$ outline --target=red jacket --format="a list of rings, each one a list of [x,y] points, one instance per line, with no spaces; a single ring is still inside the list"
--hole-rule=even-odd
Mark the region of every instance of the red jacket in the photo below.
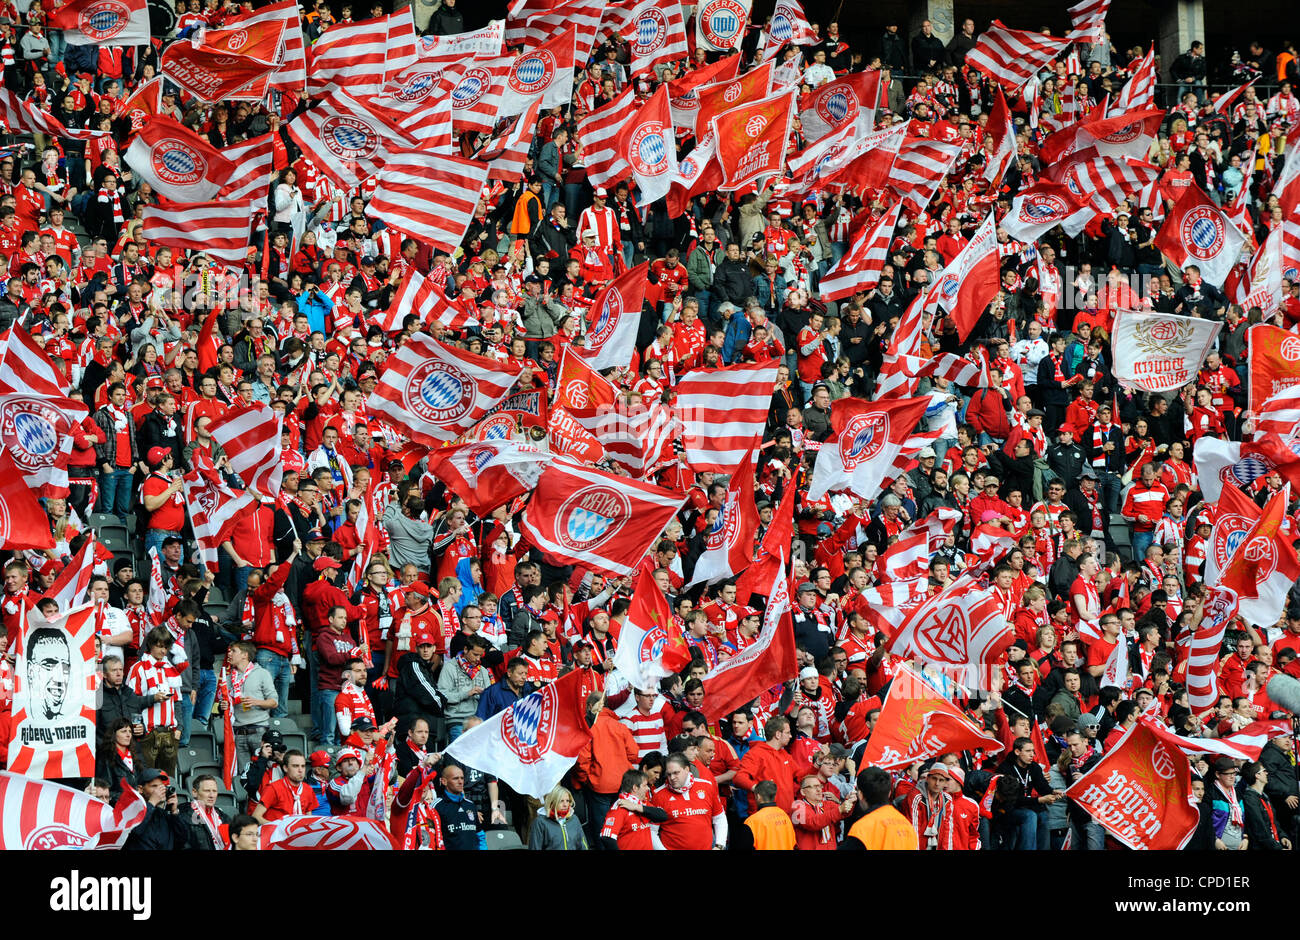
[[[777,786],[775,804],[788,814],[792,811],[794,798],[800,786],[794,759],[788,753],[775,749],[767,741],[753,744],[741,759],[734,780],[736,786],[750,791],[749,800],[751,814],[757,810],[757,804],[752,792],[753,787],[763,780],[772,780]]]
[[[791,817],[796,833],[796,850],[836,850],[838,841],[837,834],[838,824],[842,818],[840,806],[833,798],[827,798],[816,808],[805,799],[801,798],[795,801]]]
[[[292,628],[284,624],[274,601],[275,595],[282,590],[290,572],[290,564],[280,564],[274,574],[249,594],[253,604],[254,627],[253,642],[260,649],[266,649],[288,658],[293,652]]]
[[[302,616],[304,625],[313,637],[327,626],[329,610],[335,606],[343,606],[347,611],[348,622],[360,620],[366,616],[367,612],[365,608],[351,603],[344,592],[334,584],[323,578],[305,585],[302,597]]]
[[[995,390],[982,388],[972,394],[966,413],[967,421],[978,431],[982,431],[999,440],[1006,440],[1010,435],[1010,426],[1007,414],[1005,397]]]

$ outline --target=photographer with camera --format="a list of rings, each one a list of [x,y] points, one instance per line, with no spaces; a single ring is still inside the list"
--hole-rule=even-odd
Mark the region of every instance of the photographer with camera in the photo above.
[[[188,825],[179,813],[177,795],[169,776],[160,770],[150,768],[142,773],[140,779],[140,791],[149,806],[144,821],[134,828],[123,846],[124,850],[139,850],[172,851],[186,848],[188,841]]]

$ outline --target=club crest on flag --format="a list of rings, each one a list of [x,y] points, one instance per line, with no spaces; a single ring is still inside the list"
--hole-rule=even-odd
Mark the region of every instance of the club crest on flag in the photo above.
[[[880,454],[889,438],[889,417],[887,413],[877,412],[857,415],[849,420],[840,436],[840,455],[845,471],[852,471],[860,464],[871,460]]]
[[[77,27],[96,42],[104,42],[123,32],[129,24],[130,10],[127,5],[117,0],[101,0],[84,9],[80,14]]]
[[[475,474],[480,473],[496,454],[498,452],[492,447],[473,448],[466,454],[471,472]]]
[[[665,44],[668,34],[668,23],[663,13],[658,8],[651,8],[644,11],[637,21],[635,38],[632,43],[632,54],[636,57],[647,56],[657,51]]]
[[[1146,118],[1142,118],[1122,127],[1103,137],[1096,139],[1101,142],[1117,144],[1129,143],[1142,134],[1146,120]]]
[[[1228,485],[1247,485],[1270,473],[1273,469],[1273,464],[1259,455],[1252,454],[1244,457],[1236,463],[1223,468],[1219,475],[1222,483]]]
[[[739,81],[734,81],[724,89],[722,97],[724,102],[729,104],[737,100],[743,92],[743,84]]]
[[[511,89],[520,94],[526,95],[539,93],[544,90],[549,83],[556,70],[556,61],[548,49],[538,49],[522,57],[516,62],[509,75],[508,83]]]
[[[229,34],[225,40],[226,47],[231,51],[237,51],[247,43],[248,39],[248,32],[244,29],[236,29]]]
[[[1029,223],[1038,223],[1054,218],[1063,218],[1067,213],[1067,208],[1063,200],[1051,194],[1041,193],[1029,195],[1021,205],[1019,214],[1022,220]]]
[[[697,14],[705,39],[714,46],[723,47],[732,47],[747,17],[747,10],[736,0],[709,0]]]
[[[166,138],[158,143],[152,150],[150,156],[153,171],[163,180],[170,184],[180,186],[193,185],[205,177],[207,167],[206,162],[197,150],[184,142],[173,138]]]
[[[1215,536],[1213,548],[1216,562],[1220,571],[1224,570],[1252,526],[1254,521],[1237,514],[1225,514],[1219,517],[1215,524]]]
[[[510,438],[516,429],[514,418],[506,414],[497,414],[485,419],[475,428],[474,436],[477,441],[485,441],[506,440]]]
[[[329,117],[323,122],[320,135],[327,148],[340,159],[355,161],[372,157],[379,149],[379,137],[367,123],[348,116],[334,115]]]
[[[1279,346],[1279,354],[1286,360],[1291,362],[1300,361],[1300,337],[1288,336],[1282,340]]]
[[[487,70],[476,67],[470,69],[464,74],[452,93],[453,105],[458,108],[467,108],[478,102],[487,92],[491,85],[491,75]]]
[[[1223,250],[1226,242],[1226,232],[1222,217],[1217,211],[1208,206],[1200,206],[1193,209],[1183,217],[1180,233],[1180,237],[1189,255],[1202,261],[1214,258]]]
[[[647,176],[661,175],[669,170],[669,155],[665,137],[665,128],[658,122],[647,122],[636,129],[632,137],[629,156],[635,172]]]
[[[831,124],[837,125],[858,109],[856,97],[843,88],[837,88],[832,93],[821,98],[816,105],[816,113],[826,121]]]
[[[622,297],[618,290],[612,289],[606,292],[604,301],[594,323],[592,323],[588,335],[590,349],[599,349],[613,336],[624,313]]]
[[[422,72],[412,76],[395,91],[394,98],[404,102],[416,102],[427,98],[437,86],[441,73],[432,71],[428,72]]]
[[[791,9],[778,3],[772,16],[768,27],[770,36],[779,42],[789,42],[793,35],[793,26],[791,18]]]
[[[766,128],[768,124],[768,118],[764,115],[758,114],[750,118],[745,125],[745,132],[751,138],[758,138]]]
[[[1176,773],[1176,765],[1169,752],[1163,743],[1155,743],[1150,756],[1152,770],[1161,778],[1167,780],[1172,780]]]
[[[966,637],[968,633],[964,613],[959,607],[931,610],[926,621],[918,625],[915,633],[918,648],[926,656],[937,661],[958,663],[967,661]]]
[[[468,374],[453,365],[435,360],[429,360],[422,363],[413,370],[405,390],[404,398],[406,406],[421,419],[432,424],[446,424],[454,422],[468,413],[473,406],[476,395],[476,383]]]
[[[638,648],[638,658],[640,662],[648,662],[658,659],[668,640],[667,631],[661,626],[654,626],[648,630],[642,638]]]
[[[0,439],[19,469],[25,472],[33,472],[49,464],[51,456],[58,448],[58,425],[59,411],[54,406],[36,399],[18,398],[7,401],[0,412]]]
[[[838,143],[830,146],[817,161],[811,176],[815,179],[821,177],[828,167],[838,162],[849,149],[847,145]]]
[[[567,551],[584,552],[597,548],[621,530],[629,517],[631,509],[630,501],[624,494],[606,484],[595,484],[581,489],[564,501],[558,514],[558,530],[560,543]]]
[[[729,489],[726,502],[713,526],[707,532],[705,538],[706,550],[714,550],[733,543],[740,525],[740,509],[738,501],[738,492]]]
[[[525,764],[533,764],[543,759],[550,750],[556,729],[558,696],[553,683],[543,689],[520,700],[505,712],[501,727],[501,737],[509,749]]]
[[[1277,569],[1278,559],[1273,537],[1269,535],[1257,535],[1242,545],[1240,549],[1244,558],[1255,567],[1257,580],[1262,582],[1268,579]]]

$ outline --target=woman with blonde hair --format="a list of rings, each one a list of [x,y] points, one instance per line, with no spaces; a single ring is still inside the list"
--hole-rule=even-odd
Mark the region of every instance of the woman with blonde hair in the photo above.
[[[573,796],[568,789],[558,786],[546,796],[531,829],[528,844],[529,850],[587,850],[589,846],[574,807]]]

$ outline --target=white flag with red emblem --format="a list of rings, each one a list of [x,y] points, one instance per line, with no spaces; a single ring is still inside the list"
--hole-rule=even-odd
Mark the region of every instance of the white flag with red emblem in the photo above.
[[[1031,244],[1057,225],[1061,225],[1067,233],[1081,229],[1094,213],[1085,195],[1075,193],[1068,185],[1042,181],[1016,195],[1008,214],[1002,220],[1002,226],[1012,238]]]
[[[1121,386],[1159,393],[1182,387],[1195,379],[1208,354],[1212,351],[1221,326],[1219,322],[1196,318],[1123,309],[1116,314],[1112,337],[1112,348],[1114,352],[1114,375]]]
[[[667,599],[649,571],[642,569],[636,582],[628,613],[620,632],[612,663],[634,689],[656,689],[659,680],[677,673],[691,662],[690,650],[674,620]]]
[[[418,443],[431,444],[453,441],[468,431],[492,408],[508,395],[520,372],[520,367],[447,346],[424,333],[415,333],[388,360],[367,403],[371,413],[381,415]]]
[[[231,488],[225,481],[224,475],[214,466],[206,452],[199,450],[194,453],[194,468],[184,475],[184,497],[193,527],[195,538],[205,562],[215,572],[218,562],[217,551],[243,517],[257,508],[257,503],[252,493]]]
[[[639,191],[637,205],[642,208],[666,195],[670,185],[677,173],[676,147],[667,86],[661,85],[648,101],[625,123],[616,140],[615,146],[619,157],[630,169]]]
[[[787,44],[798,46],[812,45],[818,41],[817,35],[807,18],[798,0],[778,0],[766,28],[767,47],[765,51],[765,58],[774,56],[781,47]]]
[[[167,117],[154,117],[143,126],[125,154],[125,160],[140,177],[149,182],[155,191],[169,200],[182,203],[200,203],[212,200],[235,172],[235,166],[205,139]]]
[[[239,476],[247,489],[264,498],[273,498],[279,493],[283,472],[281,441],[282,415],[261,402],[255,402],[232,408],[209,424],[209,432],[214,440],[227,454],[229,470]]]
[[[1238,260],[1245,240],[1242,234],[1226,217],[1200,187],[1192,182],[1169,212],[1155,239],[1155,246],[1181,271],[1193,265],[1199,268],[1201,278],[1212,285],[1221,286]]]
[[[628,42],[631,59],[627,67],[634,77],[649,73],[658,74],[659,67],[687,57],[689,53],[681,4],[676,0],[642,0],[626,12],[615,4],[607,8],[607,17],[617,22],[622,18],[622,25],[618,27],[618,34]]]
[[[684,501],[683,495],[649,484],[582,467],[561,457],[544,469],[520,524],[521,535],[556,565],[575,564],[616,578],[631,575],[651,544],[657,539]]]
[[[723,505],[714,524],[704,532],[704,550],[697,560],[689,585],[704,582],[713,583],[737,575],[753,561],[755,537],[759,521],[754,496],[753,452],[751,451],[731,475]]]
[[[71,0],[46,12],[47,24],[50,29],[62,30],[65,43],[69,45],[140,46],[149,44],[151,40],[149,8],[145,0]]]
[[[444,752],[447,757],[504,781],[516,792],[542,798],[552,791],[572,766],[581,750],[592,738],[586,718],[582,670],[574,670],[539,690],[518,700],[514,704],[461,735]]]
[[[1014,633],[1003,615],[1001,603],[990,588],[982,590],[968,577],[959,579],[912,610],[890,641],[890,651],[905,658],[915,657],[925,662],[964,666],[994,663],[1014,640]]]
[[[258,831],[259,849],[266,850],[316,851],[337,850],[392,850],[392,841],[383,824],[373,819],[351,816],[287,815],[262,825]]]
[[[1000,264],[994,216],[990,213],[972,238],[936,281],[934,296],[938,304],[947,310],[956,325],[959,340],[963,341],[968,337],[989,304],[1000,290]]]
[[[536,100],[540,99],[542,108],[548,109],[569,104],[573,89],[572,78],[575,60],[576,32],[571,26],[542,45],[527,49],[515,58],[507,74],[498,112],[498,118],[522,113]]]
[[[752,0],[704,0],[696,8],[695,46],[713,52],[728,52],[739,48],[750,12]]]
[[[63,498],[70,494],[67,467],[72,450],[72,427],[86,418],[87,412],[83,403],[68,398],[33,394],[0,394],[0,444],[23,474],[27,486],[39,496]]]
[[[786,145],[795,112],[795,95],[793,90],[783,91],[752,103],[742,105],[712,117],[710,126],[717,140],[717,157],[723,171],[724,180],[720,190],[728,192],[737,190],[762,178],[780,173],[783,167]]]
[[[596,370],[613,367],[624,368],[630,364],[635,347],[644,300],[648,263],[643,263],[614,278],[594,299],[589,310],[585,350],[580,350],[588,366]]]
[[[801,99],[799,104],[801,121],[807,140],[814,142],[847,126],[853,126],[859,136],[873,130],[876,109],[880,98],[882,70],[856,73],[825,83]]]
[[[476,515],[486,518],[493,509],[529,492],[535,487],[544,468],[554,459],[552,455],[533,446],[509,440],[495,440],[469,443],[432,451],[429,456],[429,472],[444,482],[451,491],[465,499],[468,506]]]
[[[837,434],[819,450],[808,493],[809,500],[819,499],[829,491],[847,490],[864,499],[874,499],[913,431],[924,416],[931,399],[924,397],[871,403],[860,399],[841,399],[832,404],[832,426]]]
[[[94,604],[87,604],[57,615],[52,622],[33,609],[14,642],[17,648],[7,769],[14,773],[50,779],[90,777],[95,774],[97,665],[95,645],[96,621]]]
[[[133,828],[143,822],[149,805],[132,786],[124,782],[121,795],[115,804],[108,804],[81,791],[48,780],[36,779],[10,771],[0,771],[0,802],[6,809],[0,820],[0,850],[120,849]]]

